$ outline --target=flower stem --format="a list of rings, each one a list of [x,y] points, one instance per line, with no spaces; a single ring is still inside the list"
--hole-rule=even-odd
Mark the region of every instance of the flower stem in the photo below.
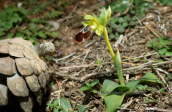
[[[124,80],[123,76],[122,69],[121,61],[118,49],[117,50],[116,56],[113,51],[113,50],[109,41],[108,35],[106,27],[104,27],[103,31],[106,42],[109,49],[111,55],[113,59],[116,69],[118,78],[120,82],[120,84],[125,86]]]

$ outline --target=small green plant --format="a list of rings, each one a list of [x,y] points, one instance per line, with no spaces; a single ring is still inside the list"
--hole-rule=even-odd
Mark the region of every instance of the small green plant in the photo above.
[[[71,109],[71,105],[70,105],[69,101],[63,98],[60,98],[60,106],[59,103],[58,99],[55,100],[51,103],[47,104],[53,111],[54,112],[67,112],[67,111],[67,110]],[[69,111],[68,112],[72,112],[73,111]]]
[[[89,112],[85,105],[77,105],[78,112]]]
[[[136,25],[137,25],[137,17],[135,16],[132,17],[132,15],[128,14],[124,16],[117,16],[113,18],[108,22],[107,27],[108,32],[112,34],[110,34],[110,39],[114,39],[117,40],[119,36],[119,34],[126,32],[125,31],[125,29],[129,29]],[[114,35],[113,32],[116,32]]]
[[[58,34],[56,31],[47,31],[50,30],[45,28],[39,29],[38,26],[34,23],[30,23],[27,27],[26,25],[24,29],[23,26],[19,27],[18,32],[16,32],[16,36],[20,37],[24,37],[22,38],[29,40],[34,44],[38,43],[36,42],[36,38],[41,38],[45,39],[49,36],[55,38],[59,35]]]
[[[145,101],[143,102],[148,103],[154,103],[156,101],[151,99],[150,99],[147,97],[145,97]]]
[[[165,92],[165,88],[161,88],[160,90],[163,95]]]
[[[106,105],[106,111],[109,112],[114,112],[118,110],[117,106],[118,107],[120,107],[123,100],[126,94],[133,91],[135,89],[136,89],[138,84],[146,82],[158,83],[162,83],[158,78],[158,77],[153,74],[149,72],[140,79],[135,81],[131,81],[126,84],[125,84],[123,76],[121,60],[119,51],[120,50],[116,49],[116,54],[114,54],[113,50],[109,41],[109,38],[106,27],[107,23],[109,20],[111,16],[111,10],[110,6],[107,10],[104,9],[100,14],[99,18],[95,15],[94,14],[90,15],[86,15],[85,14],[84,19],[88,20],[84,22],[83,21],[83,25],[88,28],[88,26],[91,27],[91,30],[94,30],[97,35],[100,36],[101,36],[103,32],[105,39],[111,55],[115,65],[117,74],[120,84],[115,83],[114,81],[108,80],[104,80],[102,90],[102,99],[103,97]],[[90,84],[87,84],[87,87],[83,87],[86,88],[82,90],[88,90],[88,89],[89,86],[90,88]],[[119,21],[122,22],[122,19]]]
[[[109,4],[109,5],[112,9],[112,13],[120,13],[124,14],[126,11],[128,7],[131,13],[132,12],[133,14],[142,16],[145,15],[147,9],[152,9],[153,7],[152,8],[151,2],[142,0],[133,0],[132,4],[130,7],[131,0],[122,0],[118,1],[115,1]]]
[[[12,6],[7,7],[2,11],[0,11],[0,18],[1,16],[0,23],[0,39],[7,38],[19,37],[23,37],[24,39],[29,40],[34,44],[36,44],[36,38],[42,38],[44,39],[48,37],[48,36],[51,37],[56,38],[58,35],[59,34],[55,31],[49,31],[50,27],[49,29],[45,28],[38,28],[38,26],[34,23],[33,23],[33,20],[37,20],[34,22],[41,21],[43,20],[37,19],[29,19],[28,16],[28,11],[23,8],[24,7],[17,8],[17,7],[12,5]],[[23,22],[32,22],[29,25],[25,26],[22,25]],[[17,25],[20,27],[14,28],[17,30],[12,30],[12,32],[9,31]],[[53,12],[52,10],[52,13],[55,13],[55,11]],[[55,18],[55,15],[54,16]]]
[[[0,11],[0,18],[1,16],[0,23],[0,37],[6,34],[12,27],[18,23],[21,23],[23,19],[23,15],[24,16],[20,11],[21,10],[16,9],[18,8],[14,6],[8,6],[10,7],[6,7],[3,11]]]
[[[100,62],[101,64],[101,60],[96,61],[97,64],[100,64],[98,65],[97,66],[97,67],[101,67],[101,66]]]
[[[53,80],[50,85],[53,86],[54,82]]]
[[[172,1],[170,0],[156,0],[159,1],[161,3],[163,4],[161,5],[172,5]]]
[[[159,55],[172,56],[172,40],[168,39],[170,38],[161,37],[160,38],[156,38],[151,41],[153,42],[149,42],[147,45],[148,47],[153,49],[158,52]]]
[[[140,84],[137,86],[138,90],[143,91],[144,91],[149,87],[146,85],[142,85]]]
[[[68,100],[64,98],[60,98],[60,105],[58,99],[55,100],[51,103],[47,104],[51,109],[52,110],[54,111],[52,112],[72,112],[72,110],[71,105]],[[88,110],[85,105],[77,105],[76,108],[77,106],[77,110],[75,111],[80,112],[88,112]]]
[[[65,0],[59,4],[57,5],[60,7],[61,11],[64,11],[64,7],[65,9],[67,7],[73,3],[73,0]]]
[[[98,82],[99,84],[99,80],[95,80],[92,82],[90,83],[92,84],[86,83],[86,86],[81,87],[80,90],[81,91],[86,91],[86,93],[87,91],[86,96],[89,96],[91,92],[96,93],[98,92],[94,89],[93,88]]]

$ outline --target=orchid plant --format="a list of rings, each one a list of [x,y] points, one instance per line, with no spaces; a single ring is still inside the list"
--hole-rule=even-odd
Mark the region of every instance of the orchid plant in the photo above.
[[[102,93],[102,99],[103,97],[106,105],[106,112],[113,112],[117,111],[121,104],[126,94],[127,94],[137,88],[137,85],[140,83],[146,82],[146,81],[155,83],[157,82],[161,83],[161,81],[153,74],[149,72],[144,76],[140,79],[135,81],[131,81],[129,82],[125,85],[124,79],[123,76],[121,60],[119,51],[116,47],[116,54],[114,54],[113,50],[109,41],[108,33],[106,27],[107,22],[110,20],[111,14],[111,8],[109,7],[106,11],[104,8],[102,12],[101,12],[99,17],[98,18],[95,14],[89,15],[85,15],[84,18],[86,21],[83,22],[83,25],[86,27],[80,31],[80,32],[76,34],[75,38],[74,38],[76,42],[82,42],[82,40],[87,39],[90,37],[92,32],[95,31],[95,33],[99,36],[101,36],[103,33],[111,55],[114,62],[116,68],[117,74],[120,84],[120,85],[110,80],[107,80],[107,79],[103,82]],[[118,93],[119,91],[120,93],[120,94]]]
[[[94,14],[90,15],[86,15],[85,14],[84,19],[88,21],[84,21],[83,24],[85,27],[90,26],[92,31],[96,31],[94,32],[99,36],[103,35],[101,34],[103,33],[108,47],[111,55],[113,59],[114,63],[116,67],[118,77],[120,81],[120,84],[125,86],[122,70],[122,68],[120,56],[118,49],[116,51],[116,56],[113,51],[113,50],[109,41],[108,33],[106,27],[107,22],[110,20],[111,14],[111,9],[110,6],[107,10],[103,9],[104,10],[100,13],[100,17],[99,18]]]

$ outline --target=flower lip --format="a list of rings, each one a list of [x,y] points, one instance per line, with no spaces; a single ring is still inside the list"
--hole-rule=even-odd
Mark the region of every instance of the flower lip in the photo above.
[[[83,41],[84,40],[86,40],[91,36],[92,32],[91,27],[89,26],[84,27],[80,32],[79,32],[75,35],[74,40],[79,43]]]

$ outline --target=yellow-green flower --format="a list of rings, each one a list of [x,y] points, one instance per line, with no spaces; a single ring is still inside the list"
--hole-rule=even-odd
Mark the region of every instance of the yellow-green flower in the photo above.
[[[111,10],[109,6],[109,8],[106,12],[105,8],[101,13],[99,18],[95,15],[94,14],[90,15],[85,15],[84,18],[85,19],[88,21],[83,22],[83,24],[86,28],[86,26],[90,26],[92,31],[96,31],[95,32],[98,36],[102,36],[101,35],[103,32],[103,30],[105,27],[110,18],[111,14]]]

